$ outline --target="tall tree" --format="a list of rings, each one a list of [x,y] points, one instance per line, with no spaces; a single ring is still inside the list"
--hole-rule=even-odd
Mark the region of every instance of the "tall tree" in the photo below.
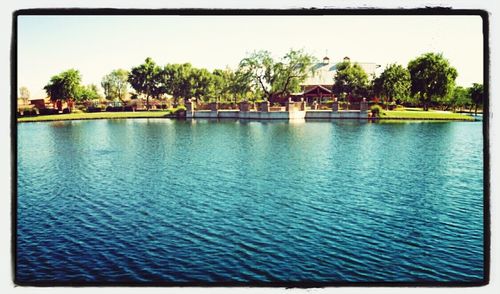
[[[93,84],[89,84],[91,85],[83,86],[79,86],[79,87],[75,96],[75,99],[79,101],[86,101],[95,100],[101,98],[101,96],[99,93],[97,85]]]
[[[149,111],[150,107],[149,101],[150,97],[158,97],[162,92],[160,87],[161,77],[161,68],[149,57],[145,59],[145,63],[140,65],[136,67],[133,67],[128,77],[128,81],[137,93],[142,94],[146,97],[146,106]]]
[[[462,108],[468,105],[472,104],[471,98],[469,90],[463,87],[459,86],[458,86],[453,89],[453,90],[448,101],[449,108],[450,106],[454,112],[457,107]]]
[[[22,86],[21,88],[20,86],[19,93],[19,98],[26,100],[28,100],[30,96],[30,93],[27,87]]]
[[[280,96],[287,95],[294,91],[298,90],[299,84],[304,81],[312,69],[311,65],[314,61],[314,57],[300,50],[294,50],[292,49],[279,60],[275,61],[272,57],[269,51],[259,51],[251,54],[240,62],[240,70],[251,75],[254,79],[255,83],[262,91],[267,99],[269,99],[274,96]]]
[[[453,90],[457,73],[456,69],[451,66],[448,60],[444,58],[442,54],[431,53],[427,53],[409,62],[408,67],[411,78],[411,94],[415,96],[422,103],[424,110],[427,111],[430,103],[440,98],[446,97]]]
[[[174,99],[174,103],[177,104],[179,98],[189,99],[193,97],[193,87],[192,72],[193,68],[190,63],[185,63],[183,64],[168,64],[163,68],[161,76],[161,86],[164,91],[172,95]]]
[[[348,60],[344,60],[346,61],[341,62],[336,65],[337,70],[336,74],[334,78],[334,84],[332,88],[333,93],[337,96],[343,99],[346,97],[360,98],[365,97],[368,95],[370,85],[368,75],[358,63],[352,63]]]
[[[482,84],[474,83],[472,87],[469,89],[470,93],[470,96],[472,101],[475,106],[475,113],[477,116],[477,112],[478,106],[482,106],[484,103],[484,88]]]
[[[230,77],[229,83],[228,85],[228,89],[230,93],[234,98],[234,103],[236,103],[238,99],[242,99],[246,98],[245,96],[252,92],[252,75],[246,72],[239,69],[233,73]],[[297,87],[294,84],[293,87]],[[295,90],[297,89],[292,89]]]
[[[396,64],[389,64],[384,70],[379,77],[375,78],[373,82],[373,86],[375,94],[383,98],[386,103],[386,110],[388,107],[388,103],[396,100],[405,101],[409,97],[411,85],[411,79],[410,74],[407,69],[400,65]]]
[[[128,85],[128,78],[129,72],[123,69],[117,69],[108,74],[109,75],[104,76],[101,82],[101,85],[104,90],[105,98],[108,99],[118,99],[123,103],[126,96]]]
[[[61,100],[67,100],[76,98],[78,94],[80,88],[81,76],[78,70],[70,69],[52,77],[48,84],[43,88],[52,101]]]
[[[192,91],[192,95],[197,101],[199,100],[208,101],[215,97],[216,92],[215,89],[215,83],[213,74],[206,69],[201,69],[193,68],[191,71],[190,78]]]
[[[230,91],[230,84],[234,79],[235,73],[231,69],[227,68],[225,70],[215,69],[212,73],[215,95],[217,101],[228,101],[231,94]]]

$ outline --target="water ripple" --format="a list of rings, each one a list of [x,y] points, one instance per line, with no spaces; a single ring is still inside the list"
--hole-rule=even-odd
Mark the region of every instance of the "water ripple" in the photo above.
[[[480,123],[398,124],[368,124],[353,122],[311,122],[300,124],[281,122],[249,122],[173,121],[149,119],[129,121],[125,120],[24,124],[18,126],[18,259],[17,278],[21,281],[129,281],[213,282],[228,281],[477,281],[483,276],[482,132]]]

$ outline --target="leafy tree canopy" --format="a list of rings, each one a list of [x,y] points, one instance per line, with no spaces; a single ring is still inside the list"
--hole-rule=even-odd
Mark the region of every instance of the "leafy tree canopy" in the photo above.
[[[470,96],[472,101],[475,105],[475,112],[477,115],[477,110],[478,106],[480,106],[484,104],[484,88],[482,84],[474,83],[472,87],[470,88],[469,89]]]
[[[376,95],[383,97],[387,102],[397,100],[404,101],[408,101],[408,97],[410,96],[411,80],[410,74],[408,70],[402,66],[397,64],[389,64],[384,70],[379,77],[375,78],[373,82],[374,91]]]
[[[81,76],[78,70],[70,69],[57,75],[53,76],[49,82],[44,88],[45,91],[52,101],[61,100],[76,99],[80,88]]]
[[[446,97],[453,89],[455,85],[455,80],[458,75],[456,69],[451,66],[448,60],[444,58],[442,54],[431,53],[427,53],[409,62],[408,67],[411,78],[411,94],[418,98],[424,106],[424,110],[428,110],[428,106],[432,101],[436,101],[440,98]]]
[[[123,102],[126,96],[128,85],[128,78],[129,72],[123,69],[117,69],[108,74],[109,75],[104,76],[101,82],[101,85],[104,90],[104,94],[106,99],[112,100],[113,99],[117,99]]]
[[[160,77],[161,69],[149,56],[143,64],[132,68],[128,77],[128,81],[134,90],[139,94],[146,96],[147,103],[146,104],[149,110],[149,97],[157,97],[161,94],[160,85]]]
[[[294,50],[292,49],[279,60],[275,61],[272,57],[269,51],[260,51],[254,52],[240,62],[240,70],[253,78],[254,82],[262,91],[268,99],[275,95],[285,95],[298,90],[300,83],[304,81],[312,69],[312,65],[314,61],[314,57],[306,53],[302,50]]]
[[[76,96],[75,95],[76,100],[81,101],[87,101],[99,99],[102,97],[99,93],[97,85],[93,84],[89,84],[91,85],[83,86],[79,86]]]
[[[368,75],[358,63],[352,63],[348,60],[344,60],[346,61],[341,62],[336,65],[337,70],[336,75],[334,79],[334,84],[332,90],[334,94],[342,98],[349,96],[356,98],[360,98],[368,96],[369,87],[370,85]]]
[[[19,92],[19,98],[24,99],[29,99],[30,95],[30,93],[28,89],[29,88],[22,86],[24,87],[20,87]]]

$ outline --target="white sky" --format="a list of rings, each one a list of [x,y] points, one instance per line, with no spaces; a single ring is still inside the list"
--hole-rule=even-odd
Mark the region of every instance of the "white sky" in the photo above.
[[[53,75],[70,68],[75,68],[81,71],[84,84],[94,83],[100,85],[101,78],[112,70],[119,68],[128,69],[143,62],[146,57],[151,57],[159,64],[189,62],[198,67],[214,68],[235,67],[249,51],[265,49],[280,57],[291,48],[302,49],[320,59],[328,52],[331,62],[336,62],[348,55],[353,61],[372,62],[382,65],[395,62],[406,66],[410,60],[426,52],[441,52],[458,71],[457,84],[469,87],[474,82],[482,83],[483,66],[482,19],[478,16],[20,16],[18,24],[18,86],[28,86],[32,97],[45,97],[43,87]]]

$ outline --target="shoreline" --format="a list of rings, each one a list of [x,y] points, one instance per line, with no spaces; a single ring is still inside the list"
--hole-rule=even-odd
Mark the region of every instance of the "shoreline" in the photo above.
[[[26,117],[16,118],[17,123],[40,122],[70,121],[79,120],[119,119],[157,118],[170,119],[177,119],[177,116],[167,111],[158,112],[154,111],[152,112],[131,112],[87,113],[65,114]],[[434,116],[428,115],[420,117],[417,115],[404,117],[394,116],[375,118],[323,118],[303,119],[306,120],[312,120],[316,121],[323,120],[354,120],[383,121],[388,121],[392,120],[399,121],[468,121],[477,121],[471,116],[460,114],[451,113],[444,116],[442,114]],[[218,118],[222,120],[227,118]],[[267,120],[265,119],[257,119],[260,120]]]

